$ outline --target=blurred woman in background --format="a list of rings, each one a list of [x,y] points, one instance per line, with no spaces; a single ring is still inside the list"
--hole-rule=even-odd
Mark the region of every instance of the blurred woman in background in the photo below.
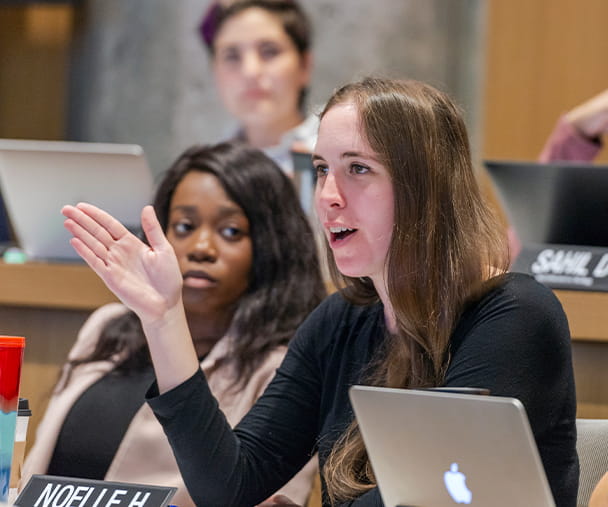
[[[311,76],[312,58],[310,51],[311,39],[311,25],[305,13],[295,0],[226,0],[214,2],[207,11],[200,26],[201,35],[210,55],[217,88],[223,104],[239,123],[239,129],[233,136],[261,149],[289,174],[294,170],[290,151],[295,147],[301,151],[312,151],[316,138],[318,121],[315,115],[306,115],[305,106],[307,91]]]

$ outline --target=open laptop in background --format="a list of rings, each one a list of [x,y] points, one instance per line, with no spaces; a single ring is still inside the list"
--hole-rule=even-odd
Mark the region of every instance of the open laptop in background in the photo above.
[[[511,398],[454,393],[431,390],[412,390],[357,386],[350,389],[350,397],[376,478],[384,504],[388,507],[404,506],[419,507],[452,507],[458,505],[505,507],[521,506],[556,507],[553,499],[523,405],[518,400]]]
[[[523,244],[554,244],[608,247],[608,166],[602,166],[576,162],[543,164],[531,162],[522,162],[489,160],[484,163],[497,191],[498,195],[510,221]]]
[[[107,211],[132,230],[139,230],[141,209],[153,198],[153,178],[141,147],[137,145],[119,144],[0,139],[0,187],[6,210],[14,235],[14,240],[31,260],[75,261],[80,259],[69,243],[70,234],[63,227],[63,216],[59,213],[63,205],[87,201]]]

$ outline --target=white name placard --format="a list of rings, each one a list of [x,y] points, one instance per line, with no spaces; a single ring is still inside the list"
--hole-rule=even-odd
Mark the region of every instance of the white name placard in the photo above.
[[[84,479],[80,479],[45,475],[33,475],[13,504],[22,507],[166,507],[177,488]]]
[[[548,244],[530,244],[524,246],[513,266],[512,270],[527,273],[534,276],[536,280],[552,288],[597,291],[608,291],[608,248],[583,246]]]

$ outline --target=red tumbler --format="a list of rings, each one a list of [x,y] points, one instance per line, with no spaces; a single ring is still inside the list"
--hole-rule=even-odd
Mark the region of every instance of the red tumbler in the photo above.
[[[8,498],[12,455],[13,451],[19,395],[19,388],[25,338],[10,336],[0,336],[0,502],[6,502]]]

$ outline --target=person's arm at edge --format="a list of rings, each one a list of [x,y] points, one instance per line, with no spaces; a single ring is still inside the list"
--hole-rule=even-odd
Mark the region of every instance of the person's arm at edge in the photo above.
[[[573,161],[590,162],[598,155],[602,147],[601,143],[596,139],[590,139],[585,137],[568,121],[564,114],[558,121],[546,142],[538,158],[538,162],[545,163],[560,161]]]
[[[608,132],[608,88],[575,107],[560,118],[545,145],[539,157],[539,162],[566,161],[581,161],[588,162],[593,160],[598,154],[602,147],[602,136]]]

